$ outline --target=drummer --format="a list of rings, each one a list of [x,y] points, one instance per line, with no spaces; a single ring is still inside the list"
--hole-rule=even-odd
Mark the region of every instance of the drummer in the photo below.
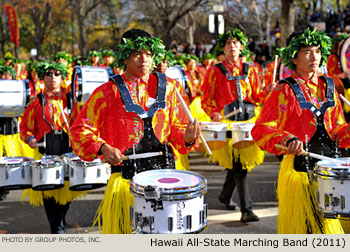
[[[336,133],[340,147],[346,147],[350,145],[350,134],[349,127],[345,122],[338,93],[331,78],[319,77],[319,66],[325,63],[331,46],[331,39],[322,32],[307,28],[304,32],[292,34],[289,45],[283,49],[281,57],[283,64],[291,70],[295,70],[291,76],[281,81],[277,87],[272,91],[264,103],[261,113],[252,131],[253,140],[264,150],[277,155],[285,154],[281,165],[278,179],[277,196],[279,204],[279,210],[277,232],[288,234],[324,233],[329,234],[344,232],[338,220],[325,219],[317,209],[315,195],[315,183],[311,184],[308,179],[307,166],[312,169],[317,160],[310,158],[309,163],[302,154],[306,147],[311,152],[333,157],[338,154],[334,142]],[[287,151],[274,145],[278,144],[288,147]],[[297,92],[300,97],[295,97]]]
[[[266,94],[262,92],[260,80],[254,69],[254,67],[242,62],[240,58],[240,53],[246,48],[248,40],[240,29],[234,29],[222,34],[218,39],[216,52],[223,50],[225,59],[221,61],[221,69],[218,64],[207,71],[203,84],[203,88],[204,92],[202,100],[202,106],[205,112],[210,116],[212,120],[218,122],[223,121],[223,113],[225,105],[230,104],[238,100],[237,89],[237,82],[234,80],[229,80],[227,76],[241,78],[238,82],[240,85],[244,102],[250,102],[255,105],[255,111],[259,103],[262,103]],[[235,187],[237,186],[237,190],[241,213],[241,222],[259,221],[259,217],[252,212],[252,202],[249,193],[247,183],[247,172],[255,166],[263,161],[263,154],[255,144],[251,148],[235,149],[231,151],[220,153],[218,160],[220,165],[223,165],[227,170],[226,178],[221,192],[219,196],[219,201],[225,205],[227,209],[232,210],[236,209],[236,204],[231,199]],[[250,157],[246,161],[244,157]],[[222,148],[225,150],[233,148]],[[228,71],[227,75],[223,71]],[[239,114],[244,115],[244,113]]]
[[[160,39],[152,36],[143,30],[131,29],[123,34],[116,57],[120,67],[125,67],[125,74],[114,76],[112,80],[97,88],[90,97],[77,119],[71,127],[70,136],[74,151],[83,159],[87,161],[93,160],[99,156],[105,161],[112,165],[112,174],[108,182],[103,199],[98,210],[96,221],[100,221],[101,214],[103,223],[102,233],[131,233],[131,228],[129,214],[129,206],[132,205],[133,199],[129,189],[129,176],[135,169],[132,161],[121,161],[126,152],[131,154],[135,151],[151,152],[150,148],[153,144],[157,150],[162,148],[162,155],[157,157],[157,162],[148,162],[149,158],[139,159],[134,161],[145,164],[146,168],[153,168],[150,166],[161,164],[161,167],[175,168],[175,164],[171,149],[177,149],[179,153],[185,154],[197,147],[200,129],[196,119],[194,125],[188,121],[187,125],[180,121],[178,115],[183,108],[178,104],[175,90],[165,83],[162,75],[157,76],[150,73],[152,67],[160,63],[165,53],[165,48]],[[160,102],[160,109],[154,115],[150,107],[155,101]],[[165,98],[161,95],[156,97],[156,93],[161,94],[165,85],[166,89]],[[138,105],[139,111],[135,111],[132,103]],[[143,111],[148,111],[146,116]],[[149,139],[145,144],[144,139]],[[153,51],[148,51],[151,47]]]
[[[327,71],[328,75],[334,79],[337,91],[341,94],[345,96],[350,101],[350,72],[343,72],[340,66],[340,58],[341,48],[344,41],[350,36],[346,33],[336,33],[332,38],[332,49],[331,53],[328,58],[327,63]],[[350,122],[350,107],[344,103],[343,105],[344,115],[347,122]]]
[[[27,143],[32,148],[36,150],[36,154],[35,159],[39,159],[43,154],[50,155],[61,155],[72,151],[69,145],[69,139],[67,133],[70,125],[76,117],[78,110],[78,105],[73,108],[69,108],[67,104],[67,95],[61,90],[61,85],[67,74],[67,68],[64,64],[55,62],[42,62],[37,65],[36,69],[39,79],[44,79],[45,88],[44,93],[40,93],[37,98],[30,103],[26,109],[23,116],[23,120],[20,125],[20,133],[21,139]],[[22,199],[28,196],[31,204],[35,206],[44,205],[46,213],[51,229],[51,233],[56,234],[66,233],[65,221],[65,217],[73,198],[77,197],[87,192],[73,192],[69,191],[68,180],[63,188],[41,192],[30,189],[25,189]],[[43,141],[44,133],[53,141],[46,141],[46,149],[42,147],[37,147],[38,143]],[[71,114],[66,112],[72,110]],[[64,118],[65,115],[67,123]]]

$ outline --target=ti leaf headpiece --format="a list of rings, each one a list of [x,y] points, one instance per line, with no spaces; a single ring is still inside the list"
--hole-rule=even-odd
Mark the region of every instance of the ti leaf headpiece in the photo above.
[[[124,60],[129,58],[131,54],[142,49],[152,52],[152,56],[153,60],[152,68],[157,65],[161,63],[164,58],[166,54],[165,46],[159,38],[155,37],[145,38],[147,37],[138,37],[135,39],[123,38],[124,44],[118,44],[119,49],[116,53],[116,60],[118,67],[124,69],[125,65]]]
[[[331,51],[331,39],[324,32],[320,31],[316,31],[316,29],[312,31],[308,28],[300,35],[292,38],[288,46],[281,50],[281,59],[284,65],[288,67],[292,71],[296,69],[296,64],[292,63],[291,59],[296,58],[301,48],[312,46],[318,46],[321,52],[321,65],[327,62],[327,58]]]
[[[0,75],[5,74],[3,73],[8,73],[13,77],[11,78],[16,79],[16,73],[14,68],[10,66],[2,65],[0,65]]]
[[[45,62],[40,62],[35,68],[36,71],[40,80],[44,79],[44,77],[45,73],[51,70],[59,71],[60,72],[63,79],[65,79],[67,75],[67,66],[61,63],[55,62],[43,61]]]

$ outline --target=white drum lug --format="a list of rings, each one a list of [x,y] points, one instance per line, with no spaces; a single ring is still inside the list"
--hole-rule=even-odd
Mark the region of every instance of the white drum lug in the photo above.
[[[97,168],[97,178],[101,177],[101,172],[100,168]]]
[[[56,170],[56,180],[59,179],[60,179],[60,171],[58,170]]]
[[[86,178],[86,167],[84,167],[83,170],[83,177]]]
[[[42,182],[43,178],[43,172],[41,168],[40,170],[40,179]]]

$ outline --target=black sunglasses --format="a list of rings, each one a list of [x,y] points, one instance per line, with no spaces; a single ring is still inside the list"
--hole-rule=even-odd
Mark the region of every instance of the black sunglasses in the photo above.
[[[61,75],[61,73],[59,72],[51,73],[53,72],[47,72],[46,71],[45,76],[52,76],[52,75],[56,76],[56,77]]]

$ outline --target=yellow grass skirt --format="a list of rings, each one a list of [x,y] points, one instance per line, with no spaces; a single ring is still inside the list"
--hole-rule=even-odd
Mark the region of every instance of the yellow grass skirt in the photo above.
[[[279,171],[277,194],[279,205],[279,211],[277,229],[277,233],[282,234],[306,234],[308,230],[313,234],[318,234],[322,233],[329,234],[343,234],[344,232],[338,219],[329,219],[323,218],[322,213],[318,210],[315,209],[316,205],[316,190],[317,186],[316,182],[310,183],[306,172],[298,172],[294,170],[294,155],[286,155],[281,163],[280,172]],[[317,220],[321,220],[319,225]]]
[[[256,165],[260,165],[264,160],[264,153],[255,143],[249,147],[238,149],[232,147],[232,139],[226,139],[226,145],[222,148],[212,151],[212,155],[209,158],[209,162],[217,163],[227,169],[233,169],[233,158],[235,158],[236,163],[239,159],[242,164],[242,168],[247,169],[249,173]]]
[[[107,234],[130,234],[132,231],[130,217],[130,206],[133,206],[133,196],[130,192],[130,180],[122,178],[121,173],[112,173],[107,185],[103,198],[99,206],[94,219],[93,225],[91,229],[98,223],[100,233]]]
[[[33,149],[28,145],[21,140],[19,136],[19,133],[15,134],[9,135],[0,135],[0,157],[5,156],[21,156],[35,158],[39,158],[35,149]]]

